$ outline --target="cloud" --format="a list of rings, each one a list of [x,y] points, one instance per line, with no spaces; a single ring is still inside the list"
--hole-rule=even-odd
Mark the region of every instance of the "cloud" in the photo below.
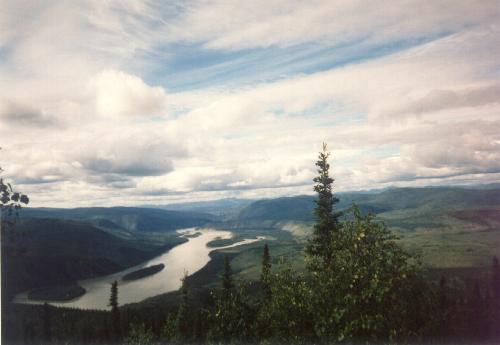
[[[4,99],[0,99],[0,123],[9,126],[38,127],[47,127],[57,125],[58,123],[57,119],[48,115],[43,112],[32,107]]]
[[[244,3],[232,1],[195,1],[176,4],[127,0],[123,1],[54,2],[33,4],[12,1],[0,15],[0,93],[0,126],[1,164],[7,177],[32,196],[33,205],[107,205],[152,203],[233,196],[258,198],[311,192],[314,161],[322,142],[327,141],[333,152],[332,168],[338,190],[404,185],[491,181],[498,173],[500,133],[499,75],[500,37],[498,7],[494,1],[441,1],[424,4],[411,0],[401,4],[390,3],[310,1],[261,1]]]
[[[163,175],[174,170],[172,159],[181,157],[185,154],[182,147],[161,136],[158,130],[150,129],[149,135],[144,135],[143,128],[137,128],[133,129],[128,126],[117,126],[118,131],[111,135],[105,131],[100,132],[102,136],[99,141],[91,145],[71,153],[72,159],[77,165],[93,173],[108,174],[113,174],[127,176],[154,176]]]
[[[159,87],[152,87],[146,84],[138,77],[114,70],[105,70],[96,75],[90,82],[90,88],[95,90],[96,104],[96,110],[99,115],[115,117],[120,116],[150,116],[161,115],[164,113],[166,98],[166,94],[163,88]]]
[[[245,3],[239,1],[221,0],[219,1],[200,1],[189,4],[176,21],[174,25],[170,25],[173,37],[190,41],[204,42],[205,46],[212,49],[245,49],[259,47],[284,46],[313,41],[334,44],[344,43],[355,40],[365,40],[388,41],[402,39],[413,39],[458,30],[481,23],[495,23],[500,11],[496,1],[484,1],[479,4],[473,1],[436,1],[423,4],[419,1],[405,1],[403,5],[390,2],[376,3],[368,1],[291,1],[287,0],[275,1],[256,1]]]
[[[495,85],[490,85],[473,88],[469,88],[464,90],[449,90],[435,89],[430,91],[423,97],[414,101],[410,101],[399,109],[394,109],[391,113],[392,115],[399,114],[420,114],[449,109],[465,107],[474,107],[491,104],[492,103],[500,103],[500,85],[494,84]]]

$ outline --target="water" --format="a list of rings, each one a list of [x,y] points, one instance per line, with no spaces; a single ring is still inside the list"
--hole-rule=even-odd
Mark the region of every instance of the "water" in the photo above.
[[[263,237],[255,239],[246,239],[228,246],[208,248],[206,244],[211,241],[218,238],[227,239],[232,237],[232,232],[212,229],[193,229],[178,230],[188,241],[175,247],[167,252],[146,262],[117,273],[101,277],[79,281],[79,285],[87,289],[85,294],[72,300],[63,302],[47,302],[53,305],[85,309],[108,309],[107,305],[110,294],[110,285],[113,281],[118,280],[118,297],[120,305],[137,302],[156,295],[179,289],[181,280],[185,273],[192,274],[204,267],[210,259],[209,253],[214,250],[228,248],[258,241]],[[126,274],[138,269],[162,263],[166,266],[163,270],[151,276],[132,281],[122,281],[121,278]],[[35,301],[27,299],[27,292],[16,296],[14,303],[41,304],[45,301]],[[190,237],[198,232],[198,236]]]

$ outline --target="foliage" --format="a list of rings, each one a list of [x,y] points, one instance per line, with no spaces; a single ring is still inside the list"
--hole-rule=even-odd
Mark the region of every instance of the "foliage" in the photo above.
[[[262,286],[264,301],[266,302],[271,296],[270,286],[271,264],[268,244],[266,243],[264,246],[262,260],[262,266],[260,280]]]
[[[340,341],[358,339],[366,339],[370,340],[399,338],[409,336],[418,331],[412,327],[411,320],[416,317],[407,301],[410,296],[415,304],[423,303],[414,289],[417,280],[421,279],[418,264],[395,242],[395,238],[383,223],[376,222],[372,215],[363,216],[358,208],[353,206],[349,219],[343,222],[341,230],[330,242],[331,260],[322,271],[313,273],[315,331],[321,339],[336,339]]]
[[[108,306],[112,307],[111,308],[111,320],[113,335],[114,340],[118,341],[121,337],[120,312],[118,306],[118,282],[115,280],[111,285],[110,294],[110,298]]]
[[[179,333],[177,327],[177,315],[179,314],[171,313],[170,313],[164,323],[161,332],[161,339],[167,342],[173,342],[176,340],[177,336]]]
[[[229,260],[229,257],[226,255],[224,258],[224,270],[222,278],[222,289],[223,293],[229,293],[233,288],[233,284],[231,276],[232,275],[232,271]]]
[[[214,307],[209,316],[210,320],[210,330],[208,336],[212,341],[220,341],[227,343],[239,340],[244,340],[248,341],[252,334],[251,329],[253,313],[250,307],[247,294],[245,287],[241,284],[235,286],[231,276],[232,272],[228,256],[224,257],[224,271],[222,277],[221,289],[212,293],[215,303]]]
[[[330,167],[328,160],[330,153],[327,149],[327,145],[323,142],[323,151],[319,153],[318,160],[315,165],[318,167],[318,176],[314,178],[315,185],[314,188],[318,195],[316,202],[316,207],[314,212],[316,217],[313,234],[306,249],[307,253],[311,256],[315,256],[322,259],[325,263],[329,262],[333,253],[329,250],[328,245],[331,241],[332,237],[339,231],[339,213],[333,211],[333,205],[339,201],[332,193],[332,186],[334,179],[330,177],[329,172]]]
[[[26,205],[30,202],[28,196],[22,193],[15,191],[12,187],[10,183],[6,183],[3,178],[0,178],[0,223],[1,237],[5,239],[6,232],[6,228],[13,225],[15,216],[17,216],[17,211],[24,205]],[[0,166],[0,174],[3,170]]]
[[[181,302],[178,309],[176,320],[175,319],[176,338],[180,340],[184,339],[188,339],[189,336],[191,323],[189,307],[189,299],[188,295],[189,293],[186,278],[187,274],[186,272],[182,279],[181,292]]]
[[[143,322],[139,324],[133,324],[129,333],[125,340],[125,343],[131,345],[150,345],[154,343],[155,338],[154,334],[151,329],[152,328],[147,327]]]
[[[274,274],[270,275],[269,281],[271,298],[263,303],[260,308],[257,316],[256,327],[259,338],[269,340],[273,343],[279,343],[289,341],[295,341],[295,342],[313,339],[314,335],[313,315],[314,311],[311,307],[311,303],[313,295],[313,291],[303,276],[297,275],[292,269],[288,263],[282,261]]]

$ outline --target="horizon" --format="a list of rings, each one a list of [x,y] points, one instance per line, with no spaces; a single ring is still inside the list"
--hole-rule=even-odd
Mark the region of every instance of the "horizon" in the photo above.
[[[53,1],[43,4],[8,2],[0,15],[0,165],[3,177],[31,199],[30,207],[140,206],[146,204],[167,204],[235,198],[260,199],[313,193],[311,187],[316,171],[314,163],[324,141],[332,153],[332,174],[335,179],[335,193],[389,188],[493,184],[500,181],[500,11],[497,1],[446,1],[421,4],[418,0],[400,4],[362,2],[286,1],[241,3],[237,1],[149,2],[132,1],[78,2]]]
[[[30,205],[23,206],[23,208],[50,209],[65,209],[88,208],[140,208],[161,209],[170,210],[165,207],[172,206],[178,206],[190,204],[208,204],[223,201],[232,200],[253,202],[283,198],[305,197],[303,196],[311,197],[315,196],[315,192],[310,193],[283,195],[273,197],[251,198],[244,198],[232,197],[213,199],[200,200],[192,201],[188,200],[184,201],[161,204],[143,204],[121,205],[111,205],[105,206],[101,205],[85,206],[73,206],[67,207],[61,206],[57,207],[45,206],[38,206],[34,207]],[[411,187],[402,187],[390,186],[378,189],[349,190],[338,192],[333,192],[333,194],[339,196],[339,201],[342,195],[349,194],[364,194],[376,194],[398,189],[404,189],[408,188],[413,189],[449,188],[454,189],[462,189],[479,190],[498,189],[500,186],[498,183],[487,183],[483,184],[451,185],[434,185]]]

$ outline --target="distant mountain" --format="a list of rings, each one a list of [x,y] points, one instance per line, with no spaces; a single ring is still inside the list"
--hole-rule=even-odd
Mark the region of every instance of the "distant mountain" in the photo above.
[[[287,220],[297,220],[308,221],[313,219],[313,212],[315,205],[314,201],[316,197],[310,196],[297,196],[293,197],[284,197],[273,199],[267,199],[256,201],[247,206],[241,210],[236,219],[240,221],[257,220],[272,220],[276,221]]]
[[[377,193],[355,192],[336,194],[340,201],[336,206],[337,210],[345,210],[355,203],[360,207],[363,212],[372,212],[378,214],[390,222],[394,222],[388,225],[395,225],[394,221],[405,216],[411,216],[420,221],[424,221],[425,219],[418,219],[413,216],[426,213],[449,212],[465,209],[479,209],[493,207],[500,207],[500,189],[477,189],[453,187],[427,187],[425,188],[394,188]],[[254,202],[242,209],[232,221],[255,226],[259,222],[264,222],[267,226],[270,221],[276,222],[291,221],[311,222],[314,218],[315,196],[297,196],[262,200]]]
[[[159,243],[155,245],[144,241],[122,239],[88,224],[70,220],[56,219],[20,219],[13,229],[9,229],[9,236],[2,239],[2,293],[13,294],[29,289],[66,283],[119,271],[125,268],[138,264],[159,254],[174,244]]]
[[[340,196],[344,203],[349,201],[358,203],[364,206],[378,208],[384,211],[421,208],[432,210],[441,210],[456,209],[474,207],[485,207],[493,205],[500,205],[500,189],[470,189],[455,187],[426,187],[422,188],[398,188],[392,189],[376,194],[372,194],[368,195],[364,194],[348,193]]]
[[[207,213],[217,217],[223,220],[231,218],[235,216],[246,206],[255,201],[256,200],[248,199],[226,198],[225,199],[221,199],[209,201],[178,203],[163,205],[147,205],[147,207],[154,208],[158,208],[167,210],[196,212],[203,213]]]
[[[202,226],[215,219],[216,217],[207,213],[187,211],[174,211],[158,209],[134,207],[91,207],[89,208],[59,209],[57,208],[26,208],[22,210],[22,217],[31,218],[49,218],[81,221],[89,223],[97,227],[113,230],[125,230],[131,232],[161,232],[172,231],[177,229]]]

